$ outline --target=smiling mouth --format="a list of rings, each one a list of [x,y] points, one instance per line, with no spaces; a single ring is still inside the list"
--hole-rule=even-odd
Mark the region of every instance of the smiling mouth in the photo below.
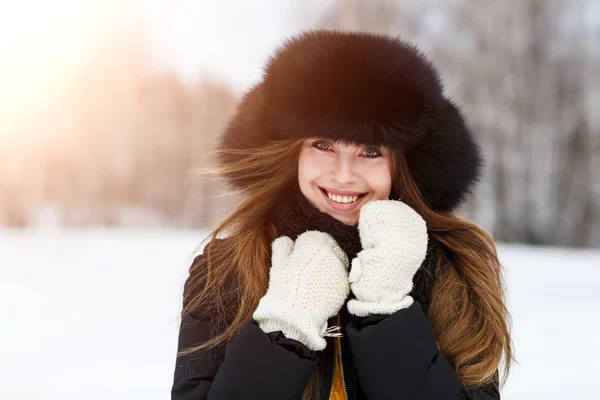
[[[319,187],[323,194],[329,198],[333,202],[340,204],[351,204],[357,202],[364,197],[368,193],[364,193],[350,196],[346,195],[341,195],[328,192],[326,189]]]

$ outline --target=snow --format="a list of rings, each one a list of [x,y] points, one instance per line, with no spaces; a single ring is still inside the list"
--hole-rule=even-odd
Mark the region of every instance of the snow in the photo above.
[[[118,231],[96,230],[60,231],[0,232],[0,389],[0,398],[11,400],[29,399],[60,400],[81,399],[168,399],[172,380],[182,288],[193,254],[207,232],[197,231]],[[595,342],[600,325],[597,308],[600,303],[600,251],[505,246],[500,246],[500,254],[507,271],[509,305],[513,318],[513,336],[517,361],[503,391],[503,399],[545,399],[592,398],[597,394],[593,390],[600,354]]]
[[[599,370],[600,350],[597,345],[598,332],[600,328],[600,314],[597,309],[600,304],[600,251],[544,248],[529,248],[521,246],[502,246],[499,254],[507,272],[508,303],[512,318],[516,363],[503,393],[506,399],[589,399],[598,397],[595,381]]]

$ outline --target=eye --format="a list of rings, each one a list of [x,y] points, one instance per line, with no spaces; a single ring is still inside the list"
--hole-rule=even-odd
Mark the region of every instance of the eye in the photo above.
[[[364,157],[369,158],[377,158],[382,156],[382,155],[381,151],[375,148],[366,148],[362,153]]]
[[[325,151],[329,151],[331,150],[331,146],[328,143],[324,142],[315,142],[311,145],[314,147],[320,150]]]

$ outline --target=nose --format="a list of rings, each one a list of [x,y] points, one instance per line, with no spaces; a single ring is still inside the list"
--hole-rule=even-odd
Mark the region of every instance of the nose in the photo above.
[[[355,182],[356,178],[354,170],[354,157],[351,157],[343,155],[338,155],[333,166],[332,175],[332,180],[337,183],[341,185],[349,184]]]

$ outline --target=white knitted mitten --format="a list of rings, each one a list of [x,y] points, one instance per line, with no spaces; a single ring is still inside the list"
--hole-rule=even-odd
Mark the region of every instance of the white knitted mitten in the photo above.
[[[287,338],[298,340],[312,350],[323,350],[326,346],[325,335],[327,328],[327,321],[330,317],[335,316],[343,305],[350,291],[348,279],[348,257],[332,237],[326,233],[315,231],[309,231],[300,235],[295,243],[288,237],[279,237],[272,243],[272,263],[268,290],[252,316],[264,332],[282,331]]]
[[[413,303],[413,298],[408,295],[413,285],[413,278],[426,256],[428,239],[426,224],[422,217],[402,201],[388,200],[370,201],[363,206],[360,212],[358,228],[363,249],[352,262],[349,278],[352,291],[356,298],[349,301],[347,306],[350,313],[361,317],[375,314],[390,315],[400,309],[407,308]]]

